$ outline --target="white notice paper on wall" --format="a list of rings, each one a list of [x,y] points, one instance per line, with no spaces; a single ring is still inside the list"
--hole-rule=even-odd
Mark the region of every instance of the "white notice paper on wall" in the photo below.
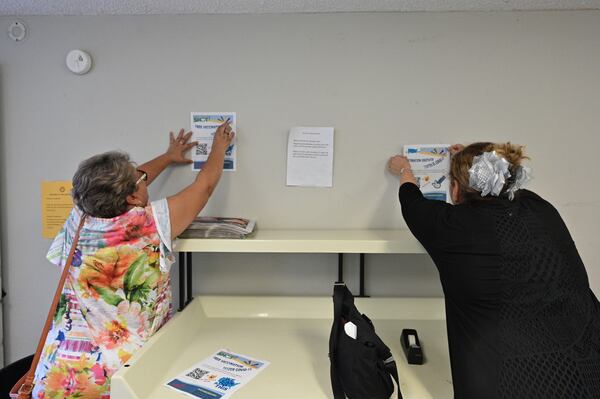
[[[324,187],[333,187],[333,169],[334,127],[292,127],[289,133],[287,154],[287,180],[286,185],[291,186]]]

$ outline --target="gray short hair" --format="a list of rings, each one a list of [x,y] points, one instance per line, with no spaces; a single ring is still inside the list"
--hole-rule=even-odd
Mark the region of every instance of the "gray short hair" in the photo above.
[[[133,194],[136,190],[136,183],[137,177],[128,154],[115,151],[97,155],[81,162],[73,178],[72,196],[75,203],[81,210],[92,217],[111,218],[126,213],[128,205],[126,200],[127,196]]]

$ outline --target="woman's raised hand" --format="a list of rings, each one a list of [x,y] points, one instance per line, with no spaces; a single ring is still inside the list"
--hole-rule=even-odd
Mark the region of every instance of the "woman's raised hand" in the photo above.
[[[215,133],[213,141],[213,149],[217,148],[223,151],[227,149],[235,136],[235,132],[233,132],[228,120],[226,121],[218,127]]]
[[[388,169],[393,175],[399,176],[406,170],[410,170],[411,168],[410,164],[407,158],[401,155],[395,155],[388,160]]]
[[[181,128],[177,136],[175,136],[173,132],[169,132],[170,139],[169,146],[166,153],[172,163],[192,163],[193,161],[185,155],[188,150],[196,146],[198,142],[197,141],[189,142],[192,135],[192,131],[185,133],[185,129]]]

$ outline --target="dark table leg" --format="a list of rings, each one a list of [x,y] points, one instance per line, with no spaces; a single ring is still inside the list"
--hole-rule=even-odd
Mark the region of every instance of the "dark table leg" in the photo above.
[[[185,252],[180,252],[179,255],[179,306],[178,311],[182,311],[185,307],[185,290],[186,286],[185,275]]]
[[[359,273],[359,297],[367,297],[369,296],[365,294],[365,254],[361,252],[360,256]]]
[[[187,295],[187,299],[185,303],[186,307],[193,299],[192,292],[192,253],[187,251],[186,256],[186,266],[187,270],[186,274],[187,280],[187,290],[186,288]]]

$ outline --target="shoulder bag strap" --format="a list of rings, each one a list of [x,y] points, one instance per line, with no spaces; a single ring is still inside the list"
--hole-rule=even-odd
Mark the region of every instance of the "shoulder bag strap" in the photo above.
[[[85,222],[86,216],[87,215],[83,214],[71,247],[70,252],[65,265],[54,296],[53,301],[50,307],[44,327],[30,368],[25,377],[24,383],[18,388],[19,399],[30,398],[34,385],[35,372],[43,350],[47,335],[52,325],[53,320],[62,292],[64,285],[69,273],[70,268],[78,242],[81,230]]]
[[[400,383],[398,375],[397,366],[395,361],[392,355],[388,361],[384,362],[385,370],[389,373],[396,383],[398,396],[397,394],[397,399],[403,399],[400,388]]]
[[[341,383],[337,368],[335,364],[335,359],[340,330],[342,310],[346,289],[347,289],[344,283],[336,282],[334,286],[333,300],[334,306],[334,312],[333,323],[329,342],[330,372],[331,381],[334,399],[345,399],[346,397],[343,387]]]

